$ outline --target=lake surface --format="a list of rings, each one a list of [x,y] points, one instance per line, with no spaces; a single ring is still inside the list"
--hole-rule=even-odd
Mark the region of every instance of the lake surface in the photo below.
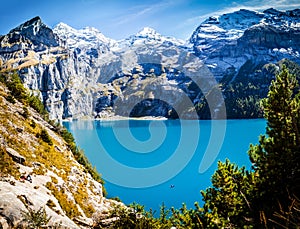
[[[108,197],[118,197],[126,204],[136,202],[143,205],[148,209],[158,210],[162,202],[168,207],[181,207],[183,201],[189,207],[193,207],[194,202],[202,202],[200,191],[212,185],[210,178],[216,169],[218,160],[223,161],[227,158],[240,166],[252,167],[247,154],[250,143],[257,144],[258,136],[265,133],[266,121],[262,119],[256,120],[223,120],[213,121],[207,120],[203,121],[189,120],[129,120],[107,121],[82,121],[64,122],[65,127],[74,135],[76,142],[85,153],[90,161],[102,175],[105,181],[105,187],[108,193]]]

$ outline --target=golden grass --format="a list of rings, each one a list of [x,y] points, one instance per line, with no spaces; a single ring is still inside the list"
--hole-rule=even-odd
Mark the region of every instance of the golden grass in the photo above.
[[[4,148],[0,146],[0,175],[12,175],[17,179],[19,179],[20,175],[17,165],[6,152],[5,147],[11,147],[26,159],[25,164],[27,166],[32,167],[33,162],[41,164],[40,166],[33,168],[33,174],[38,175],[45,175],[48,170],[53,172],[63,179],[66,185],[69,182],[68,177],[70,175],[72,166],[79,166],[75,161],[74,157],[72,157],[72,153],[68,150],[64,152],[57,150],[55,146],[57,146],[61,149],[65,148],[61,144],[65,141],[60,137],[51,137],[54,133],[49,129],[47,129],[53,143],[53,145],[48,144],[38,137],[41,130],[46,128],[41,122],[40,120],[34,118],[33,113],[34,112],[31,108],[27,108],[29,112],[28,117],[24,118],[22,114],[24,111],[24,105],[18,102],[14,104],[9,103],[6,99],[7,94],[2,83],[0,83],[0,135],[4,142],[6,143]],[[46,186],[53,194],[68,217],[73,218],[81,215],[78,209],[78,205],[82,209],[86,216],[91,217],[95,210],[93,206],[89,202],[88,190],[90,187],[86,179],[81,183],[74,182],[75,187],[71,192],[74,199],[70,199],[65,189],[58,185],[58,180],[55,176],[51,176],[51,182],[46,183]]]
[[[81,183],[77,186],[77,190],[73,190],[73,195],[76,202],[84,212],[87,217],[91,217],[92,215],[95,211],[94,207],[90,204],[88,200],[89,198],[87,190],[87,182],[86,180],[82,183]]]
[[[47,182],[46,187],[51,191],[54,196],[58,201],[61,207],[67,216],[72,219],[73,218],[81,215],[75,203],[71,200],[69,200],[69,198],[67,194],[65,192],[63,188],[58,188],[51,182]]]

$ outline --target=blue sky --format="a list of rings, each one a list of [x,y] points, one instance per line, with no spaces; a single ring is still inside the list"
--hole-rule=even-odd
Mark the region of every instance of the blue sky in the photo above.
[[[26,21],[36,16],[40,16],[45,24],[52,28],[59,22],[63,22],[77,29],[89,26],[95,27],[99,30],[106,36],[118,40],[129,36],[136,33],[144,27],[148,26],[153,28],[160,33],[167,36],[172,36],[182,39],[187,39],[198,25],[209,16],[214,15],[218,15],[227,12],[231,12],[243,8],[261,11],[271,7],[282,10],[300,8],[300,0],[196,0],[146,0],[140,1],[118,0],[19,0],[10,0],[8,1],[1,1],[0,22],[0,34],[6,34],[13,28]]]

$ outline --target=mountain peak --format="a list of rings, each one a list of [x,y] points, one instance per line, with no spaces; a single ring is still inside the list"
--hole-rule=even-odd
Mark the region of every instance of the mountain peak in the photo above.
[[[57,34],[60,39],[66,41],[68,45],[70,48],[85,47],[92,47],[94,48],[103,45],[109,46],[116,42],[115,41],[109,38],[108,38],[104,35],[97,29],[93,27],[87,27],[78,30],[62,22],[58,24],[53,28],[54,33]]]
[[[144,27],[144,28],[134,35],[132,35],[129,37],[123,40],[118,41],[118,45],[122,47],[125,45],[125,46],[129,45],[130,46],[138,44],[152,43],[153,44],[157,42],[160,43],[168,42],[167,43],[176,45],[181,46],[184,44],[184,41],[172,37],[164,36],[162,35],[152,28],[148,27]]]
[[[84,28],[81,30],[93,33],[101,33],[101,31],[100,31],[94,27],[92,27],[88,26]]]
[[[54,29],[65,30],[69,31],[67,30],[73,30],[75,29],[70,26],[62,22],[58,23],[55,27],[54,25]]]
[[[42,22],[42,21],[40,17],[38,16],[37,16],[33,18],[24,23],[24,25],[37,24],[43,23]]]
[[[160,34],[156,32],[153,28],[148,27],[144,27],[143,29],[139,31],[136,35],[137,36],[143,37],[144,35],[144,37],[147,36],[151,36],[160,35]]]
[[[24,31],[22,30],[33,29],[34,34],[36,34],[37,30],[38,31],[41,26],[45,26],[45,27],[47,26],[43,24],[41,18],[38,16],[35,17],[29,20],[15,28],[10,31],[10,33],[19,32]]]
[[[145,38],[151,40],[160,40],[162,39],[162,35],[157,32],[152,28],[148,27],[144,27],[144,28],[134,35],[134,37],[139,38]]]
[[[36,16],[15,28],[10,31],[6,36],[10,38],[10,42],[17,42],[18,38],[20,35],[26,40],[28,40],[35,45],[38,46],[44,45],[49,47],[50,46],[58,46],[59,42],[57,38],[53,33],[53,32],[48,26],[44,24],[39,16]]]
[[[213,42],[217,40],[226,40],[229,42],[237,39],[242,36],[245,30],[250,27],[254,25],[259,24],[262,19],[264,18],[264,14],[258,12],[245,9],[241,9],[234,12],[223,14],[224,15],[212,16],[210,17],[200,24],[200,26],[195,30],[190,39],[190,42],[194,43],[196,41],[200,41],[204,44],[209,40]]]
[[[282,13],[282,12],[278,10],[273,8],[269,8],[269,9],[263,11],[263,13],[267,14],[271,14],[276,15]]]

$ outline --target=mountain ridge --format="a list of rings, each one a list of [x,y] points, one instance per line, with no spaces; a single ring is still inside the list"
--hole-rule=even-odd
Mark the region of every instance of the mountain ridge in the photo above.
[[[87,27],[78,31],[65,24],[59,24],[52,30],[42,23],[39,18],[24,23],[8,34],[0,38],[0,55],[1,71],[18,70],[25,86],[40,96],[50,113],[52,119],[75,119],[87,117],[93,118],[98,117],[102,118],[128,114],[124,106],[120,111],[120,106],[114,106],[117,101],[127,104],[129,95],[125,94],[129,91],[135,95],[135,103],[140,105],[129,115],[146,115],[172,117],[170,107],[156,101],[163,99],[164,92],[172,98],[172,103],[180,103],[180,99],[176,98],[176,94],[181,91],[188,95],[193,104],[200,119],[220,116],[212,111],[218,108],[209,109],[206,96],[210,87],[200,88],[184,72],[191,73],[195,67],[199,70],[199,82],[207,77],[206,72],[210,72],[219,84],[225,99],[231,94],[228,90],[241,82],[249,82],[256,87],[267,88],[270,80],[261,84],[263,76],[259,72],[266,65],[270,63],[275,64],[285,58],[299,64],[300,40],[300,16],[299,9],[283,12],[271,8],[262,12],[258,12],[242,9],[236,12],[208,18],[197,27],[189,40],[185,42],[171,37],[162,36],[153,29],[146,28],[127,38],[117,41],[108,38],[96,29]],[[234,100],[226,104],[229,111],[235,110],[241,95],[236,94]],[[190,106],[181,111],[185,118],[196,118],[188,112]],[[259,75],[259,83],[255,82],[253,75],[253,71]],[[147,110],[142,100],[147,100],[151,109]],[[140,88],[153,88],[146,90],[158,91],[155,95],[149,91],[144,91]],[[262,89],[256,93],[263,95],[267,90]],[[20,32],[15,31],[26,28]],[[39,24],[40,28],[35,27]],[[37,36],[33,35],[38,32]]]

